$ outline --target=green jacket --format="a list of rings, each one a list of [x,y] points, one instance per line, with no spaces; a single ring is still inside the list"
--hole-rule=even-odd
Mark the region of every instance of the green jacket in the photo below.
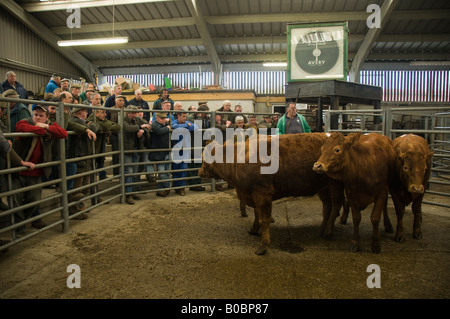
[[[281,135],[285,134],[285,130],[286,130],[285,126],[286,120],[286,114],[284,114],[279,120],[277,126],[277,135]],[[300,120],[302,127],[303,134],[304,133],[310,133],[311,131],[310,127],[307,122],[305,118],[300,114],[297,113],[297,115]]]
[[[99,125],[99,130],[96,132],[97,138],[95,142],[95,152],[96,154],[103,153],[104,151],[104,145],[106,145],[107,138],[110,133],[113,132],[117,132],[121,131],[121,128],[119,124],[105,118],[103,121],[95,117],[94,113],[90,113],[92,114],[87,118],[87,122],[94,122],[94,118],[95,118],[95,122]]]

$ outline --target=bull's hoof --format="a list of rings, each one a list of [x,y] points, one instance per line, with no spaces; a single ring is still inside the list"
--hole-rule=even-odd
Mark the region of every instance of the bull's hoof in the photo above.
[[[413,231],[413,238],[416,239],[422,239],[422,233],[419,229],[418,231]]]
[[[350,251],[355,253],[358,252],[359,252],[359,244],[357,243],[352,242],[350,249]]]
[[[275,223],[275,221],[273,217],[271,217],[271,223]]]
[[[392,233],[394,232],[394,228],[393,228],[392,224],[389,223],[388,225],[384,225],[385,229],[385,232],[388,233]]]
[[[250,229],[248,232],[248,234],[252,235],[253,236],[259,236],[260,235],[257,230],[256,232],[254,229]]]
[[[394,238],[394,242],[395,241],[399,243],[403,243],[405,240],[405,238],[403,234],[396,234]]]
[[[327,233],[323,234],[323,238],[326,240],[332,240],[333,234],[332,233],[326,234]]]
[[[245,211],[245,213],[241,213],[241,217],[248,217],[248,215]]]
[[[347,223],[347,218],[340,217],[342,218],[339,219],[339,223],[343,225],[346,225]]]
[[[267,250],[267,245],[261,245],[255,253],[258,255],[264,255],[266,254],[268,249]]]
[[[377,254],[381,253],[381,248],[380,243],[373,243],[371,248],[372,252],[372,253],[376,253]]]

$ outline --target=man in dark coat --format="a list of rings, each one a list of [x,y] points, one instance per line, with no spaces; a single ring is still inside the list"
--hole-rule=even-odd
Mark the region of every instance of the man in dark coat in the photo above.
[[[21,99],[28,99],[28,95],[27,91],[21,83],[16,81],[16,74],[12,71],[8,71],[6,74],[6,79],[5,81],[1,83],[1,88],[3,93],[4,92],[10,89],[12,89],[16,91]]]

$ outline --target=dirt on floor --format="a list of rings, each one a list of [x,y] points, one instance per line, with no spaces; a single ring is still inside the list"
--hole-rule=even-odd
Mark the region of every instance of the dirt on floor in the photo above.
[[[222,192],[210,192],[208,187],[206,192],[186,191],[184,198],[173,192],[166,198],[156,197],[154,193],[147,193],[134,205],[120,204],[118,200],[92,210],[87,220],[71,220],[69,233],[61,233],[61,226],[57,226],[12,247],[0,257],[0,299],[31,298],[81,299],[102,298],[195,299],[258,299],[399,298],[450,298],[450,219],[446,208],[428,205],[423,206],[423,240],[412,239],[412,214],[409,206],[405,218],[406,241],[402,243],[393,242],[393,233],[387,233],[380,227],[382,253],[373,255],[370,250],[371,223],[369,208],[364,211],[360,229],[362,250],[356,254],[349,251],[353,228],[351,218],[346,226],[336,223],[333,239],[328,241],[317,236],[321,219],[321,204],[318,198],[288,198],[274,202],[273,215],[275,222],[271,226],[271,247],[264,257],[255,254],[260,238],[247,233],[253,222],[253,210],[248,208],[249,218],[240,217],[239,204],[233,189]],[[79,288],[68,288],[68,280],[75,273],[67,267],[74,264],[80,267]],[[375,279],[371,264],[379,266],[379,282]],[[391,202],[389,208],[392,224],[396,225],[394,210]],[[369,288],[368,283],[380,283],[380,288]]]

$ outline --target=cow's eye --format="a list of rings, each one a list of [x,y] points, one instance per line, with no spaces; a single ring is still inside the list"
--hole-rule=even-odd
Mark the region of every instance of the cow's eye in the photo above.
[[[340,153],[340,148],[335,148],[334,152],[337,154]]]
[[[406,166],[404,166],[403,169],[404,171],[408,171],[408,167]]]

